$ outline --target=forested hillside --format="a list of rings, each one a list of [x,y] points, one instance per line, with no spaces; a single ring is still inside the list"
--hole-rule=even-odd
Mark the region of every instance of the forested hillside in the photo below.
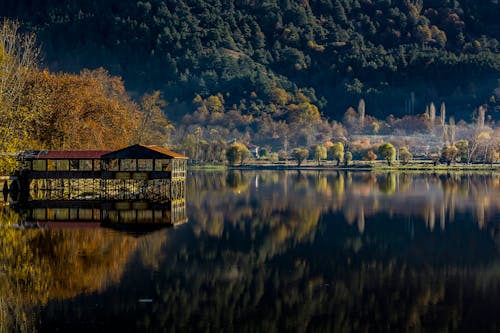
[[[379,117],[422,113],[427,103],[446,101],[449,113],[466,118],[478,105],[489,104],[488,114],[498,119],[496,90],[500,76],[500,3],[496,0],[475,1],[457,0],[168,0],[133,1],[113,0],[71,0],[62,2],[53,0],[1,0],[0,15],[20,20],[25,29],[36,33],[42,45],[46,65],[50,70],[79,72],[83,68],[105,67],[111,74],[123,76],[129,90],[139,94],[159,88],[170,103],[169,116],[176,120],[193,109],[192,100],[197,95],[203,98],[218,94],[223,97],[227,109],[232,105],[244,115],[272,114],[278,106],[295,99],[298,91],[330,119],[340,119],[348,106],[364,98],[372,114]],[[285,89],[287,94],[275,95]]]

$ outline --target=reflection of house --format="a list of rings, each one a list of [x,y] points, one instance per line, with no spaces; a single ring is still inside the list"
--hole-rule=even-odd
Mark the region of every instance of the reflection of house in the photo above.
[[[186,171],[187,157],[169,150],[156,146],[134,145],[115,151],[40,151],[22,155],[24,167],[20,174],[23,181],[23,190],[29,197],[39,199],[71,200],[76,199],[142,199],[146,198],[159,199],[173,199],[183,196]]]
[[[163,202],[133,201],[111,201],[101,202],[88,200],[32,201],[25,203],[20,207],[27,222],[42,224],[45,223],[65,223],[79,227],[92,225],[96,226],[100,225],[113,227],[126,226],[134,226],[138,227],[145,226],[175,226],[187,222],[186,207],[184,198],[171,201]]]

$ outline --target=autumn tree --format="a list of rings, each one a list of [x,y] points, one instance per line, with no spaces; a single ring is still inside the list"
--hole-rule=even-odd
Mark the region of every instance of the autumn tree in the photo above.
[[[308,149],[302,148],[294,148],[292,152],[292,158],[297,161],[297,165],[300,166],[304,160],[308,157],[309,153]]]
[[[400,148],[399,155],[402,164],[408,164],[409,162],[413,157],[413,156],[409,150],[407,146]]]
[[[396,157],[396,150],[394,146],[390,143],[386,142],[386,143],[381,144],[378,149],[378,151],[383,159],[385,159],[388,165],[391,166],[392,162],[394,162]]]
[[[500,152],[498,148],[499,147],[491,147],[485,154],[484,162],[487,163],[489,163],[491,165],[500,159]]]
[[[235,142],[229,146],[226,152],[226,157],[228,161],[231,165],[235,165],[237,163],[243,164],[245,160],[251,156],[251,154],[247,147],[243,144],[239,142]]]
[[[457,156],[458,160],[463,163],[468,161],[469,155],[469,142],[466,140],[460,140],[456,142],[455,147],[457,147],[458,151]]]
[[[36,45],[35,36],[30,34],[23,34],[19,32],[19,23],[5,20],[0,27],[0,155],[0,172],[12,172],[17,165],[14,153],[23,149],[32,141],[33,127],[40,115],[38,108],[29,108],[22,103],[27,83],[32,73],[37,70],[39,50]]]
[[[33,100],[44,100],[44,112],[37,126],[37,137],[45,148],[68,149],[116,149],[133,143],[140,126],[142,116],[137,105],[130,98],[126,92],[123,81],[119,78],[111,76],[104,70],[91,71],[85,70],[80,75],[68,74],[52,74],[46,71],[33,74],[31,80],[33,89],[27,91],[26,105],[34,104]]]
[[[338,143],[334,143],[330,148],[331,155],[333,159],[337,161],[337,166],[338,166],[343,162],[344,158],[344,146],[342,142],[336,142]]]
[[[141,117],[141,123],[135,139],[137,143],[153,144],[162,145],[167,145],[169,141],[170,133],[174,128],[173,124],[167,119],[163,110],[168,104],[162,97],[160,91],[156,90],[149,94],[144,94],[141,99],[140,106],[142,112]]]
[[[372,151],[374,150],[369,150],[366,154],[364,160],[371,162],[371,163],[377,159],[377,155]]]
[[[325,146],[321,145],[318,145],[314,147],[314,158],[317,163],[318,167],[320,164],[321,160],[326,159],[327,155],[327,149]]]
[[[441,157],[445,163],[446,163],[449,167],[451,163],[454,162],[458,154],[458,150],[457,147],[453,146],[444,146],[442,149],[441,153]]]
[[[349,151],[348,150],[345,154],[345,157],[344,162],[345,166],[348,166],[351,162],[353,160],[353,156],[351,152]]]

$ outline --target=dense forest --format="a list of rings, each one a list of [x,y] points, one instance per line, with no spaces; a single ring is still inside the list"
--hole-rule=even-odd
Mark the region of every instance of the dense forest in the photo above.
[[[233,105],[245,113],[272,113],[274,108],[273,88],[282,88],[292,95],[300,89],[325,117],[340,120],[347,107],[364,98],[376,117],[385,117],[392,113],[398,116],[423,112],[425,104],[446,102],[451,113],[466,119],[475,107],[488,102],[491,110],[498,110],[495,93],[500,75],[500,21],[500,3],[495,0],[480,1],[452,0],[304,0],[300,1],[280,0],[201,0],[100,1],[74,0],[61,2],[50,0],[26,1],[4,1],[0,2],[0,15],[20,21],[28,31],[35,32],[43,46],[45,64],[51,70],[78,73],[81,69],[104,67],[112,74],[123,77],[129,89],[139,94],[160,88],[170,103],[169,117],[177,120],[192,108],[191,101],[197,94],[204,98],[219,93],[225,98],[227,107]]]
[[[500,24],[497,19],[500,8],[498,1],[475,3],[468,1],[381,0],[255,1],[206,0],[102,1],[19,1],[14,3],[0,0],[0,15],[9,19],[1,32],[9,32],[9,26],[16,25],[17,45],[2,36],[1,85],[14,87],[15,95],[2,89],[3,114],[0,126],[3,136],[2,151],[13,152],[32,147],[49,149],[103,147],[112,148],[138,142],[159,144],[177,149],[196,162],[225,162],[230,144],[238,142],[274,153],[273,158],[289,159],[293,148],[302,148],[301,155],[312,158],[319,145],[328,148],[340,141],[354,158],[376,159],[377,146],[387,140],[420,156],[439,155],[444,146],[453,148],[444,152],[448,164],[461,154],[466,162],[498,160],[500,132],[496,123],[500,114]],[[25,49],[19,42],[29,37],[31,50]],[[25,66],[26,53],[32,61]]]

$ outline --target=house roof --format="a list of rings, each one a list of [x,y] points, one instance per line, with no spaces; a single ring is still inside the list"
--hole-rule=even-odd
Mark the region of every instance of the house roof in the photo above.
[[[154,145],[146,145],[148,146],[143,146],[147,148],[166,155],[170,156],[174,158],[188,159],[188,157],[170,150]]]
[[[34,151],[27,153],[25,158],[30,159],[90,159],[113,158],[145,158],[143,159],[156,158],[183,159],[187,159],[187,157],[183,155],[155,145],[141,145],[137,144],[114,151],[106,150],[50,150]]]
[[[33,157],[36,159],[100,159],[102,155],[104,155],[112,151],[98,150],[52,150],[50,151],[41,151]]]
[[[138,158],[149,159],[154,158],[183,159],[189,159],[183,155],[166,149],[158,146],[150,145],[143,145],[137,144],[125,148],[104,154],[101,158]]]

